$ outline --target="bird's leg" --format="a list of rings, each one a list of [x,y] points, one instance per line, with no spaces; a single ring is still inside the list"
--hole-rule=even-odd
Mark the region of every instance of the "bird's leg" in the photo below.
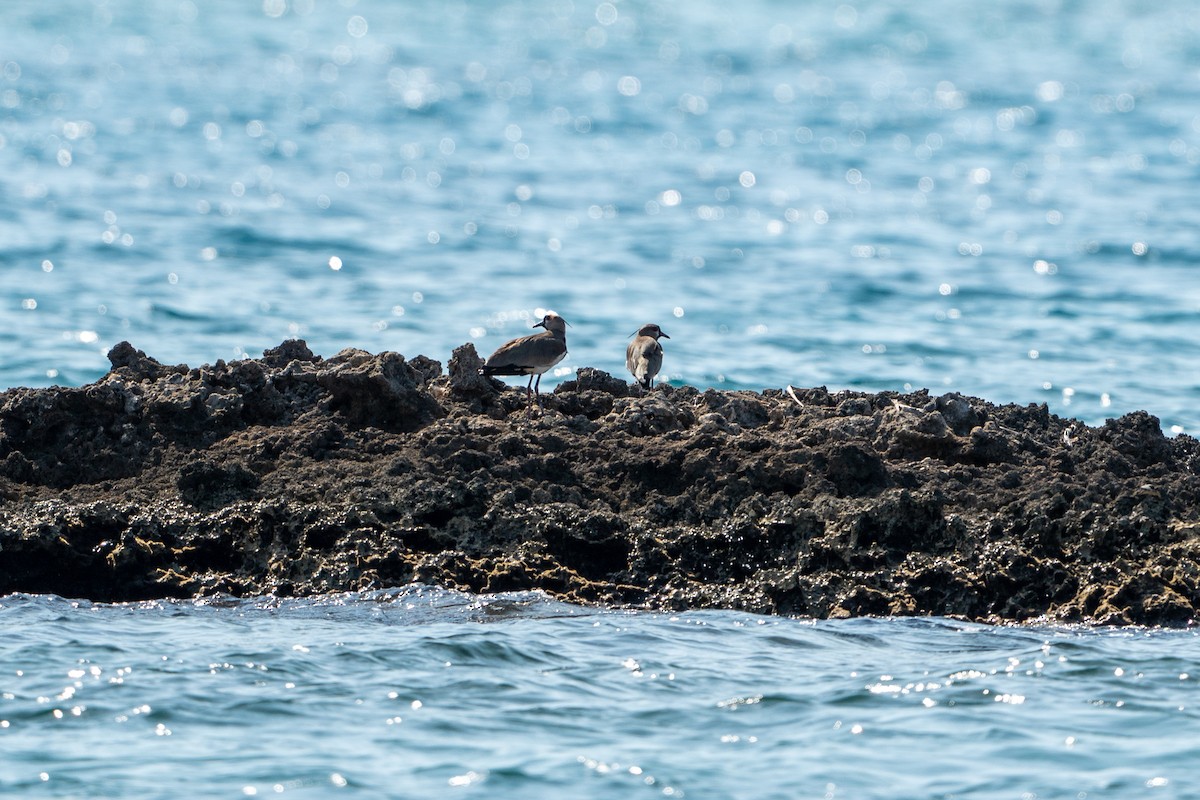
[[[531,373],[527,407],[527,414],[531,419],[535,413],[535,404],[540,412],[540,400],[538,394],[538,387],[541,381],[536,379],[540,378],[540,375],[536,376]]]
[[[531,373],[529,383],[527,386],[527,399],[526,412],[528,417],[532,418],[534,412],[533,408],[534,392],[533,394],[534,377]]]

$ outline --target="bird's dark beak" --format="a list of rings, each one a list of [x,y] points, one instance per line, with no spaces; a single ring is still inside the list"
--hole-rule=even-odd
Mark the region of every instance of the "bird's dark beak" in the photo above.
[[[659,334],[661,338],[666,338],[670,339],[671,337],[664,332],[663,333],[661,329]]]
[[[536,323],[531,327],[535,328],[540,327],[545,327],[545,323],[544,318],[543,320]]]

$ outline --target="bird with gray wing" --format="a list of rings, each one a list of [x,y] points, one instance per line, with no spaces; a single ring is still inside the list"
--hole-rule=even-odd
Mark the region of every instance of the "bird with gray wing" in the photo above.
[[[567,321],[551,311],[532,327],[543,327],[545,331],[512,340],[499,347],[486,361],[480,372],[485,376],[508,375],[529,375],[530,379],[527,394],[531,404],[535,396],[540,398],[540,378],[542,374],[561,361],[567,353],[566,336]]]
[[[662,364],[663,350],[659,338],[671,338],[656,324],[650,323],[642,326],[636,333],[626,352],[626,367],[644,389],[649,389]]]

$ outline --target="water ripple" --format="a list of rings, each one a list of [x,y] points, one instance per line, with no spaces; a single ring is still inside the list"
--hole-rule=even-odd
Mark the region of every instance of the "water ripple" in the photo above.
[[[484,8],[458,4],[434,14],[372,2],[353,9],[311,3],[145,9],[129,0],[96,5],[73,0],[52,9],[13,11],[11,47],[0,74],[0,152],[13,156],[0,208],[7,246],[0,262],[14,276],[0,314],[7,337],[0,378],[5,386],[85,383],[104,374],[106,349],[126,338],[164,362],[198,364],[252,355],[297,335],[323,356],[347,347],[446,358],[464,340],[487,352],[513,332],[491,322],[504,313],[552,306],[576,323],[564,372],[586,364],[622,375],[624,335],[646,320],[672,325],[664,376],[676,383],[759,389],[792,384],[966,392],[1001,402],[1039,402],[1090,423],[1145,407],[1173,431],[1197,427],[1191,324],[1200,302],[1184,271],[1197,260],[1188,214],[1200,144],[1186,86],[1195,22],[1177,3],[1133,9],[1122,3],[1046,10],[1023,3],[978,14],[950,3],[778,7],[769,2],[681,9],[664,3],[566,5],[548,0]]]
[[[321,797],[340,787],[368,796],[429,796],[458,786],[494,796],[552,796],[581,780],[592,797],[627,797],[631,791],[738,797],[751,785],[761,797],[835,792],[877,797],[1037,791],[1052,794],[1121,791],[1135,796],[1150,788],[1183,785],[1194,757],[1197,636],[1186,631],[997,628],[942,619],[803,621],[721,612],[662,614],[585,610],[526,593],[485,598],[422,587],[308,600],[264,598],[102,605],[25,594],[0,598],[0,615],[11,634],[0,647],[0,730],[9,755],[0,769],[0,784],[8,791],[72,797],[83,786],[106,787],[89,796],[173,797],[181,790],[175,773],[207,764],[206,785],[215,793],[259,792]]]

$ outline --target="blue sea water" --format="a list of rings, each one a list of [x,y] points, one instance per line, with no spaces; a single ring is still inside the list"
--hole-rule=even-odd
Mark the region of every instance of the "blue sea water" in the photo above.
[[[107,349],[124,338],[164,362],[199,364],[257,354],[288,337],[304,337],[319,355],[353,347],[445,359],[466,340],[486,354],[552,308],[570,320],[570,355],[548,384],[587,364],[621,375],[626,337],[644,321],[658,321],[670,335],[665,371],[672,382],[738,388],[826,385],[833,389],[962,391],[998,402],[1039,403],[1092,424],[1141,408],[1159,416],[1168,432],[1200,428],[1196,192],[1200,168],[1200,15],[1190,0],[955,2],[599,2],[595,0],[411,3],[376,0],[162,0],[11,0],[0,12],[0,386],[82,384],[105,373]]]
[[[552,308],[570,320],[570,354],[547,385],[586,365],[622,374],[625,337],[646,320],[670,333],[664,373],[674,383],[731,388],[826,385],[831,389],[962,391],[997,402],[1040,403],[1090,423],[1145,408],[1174,433],[1200,430],[1196,196],[1200,166],[1200,12],[1187,0],[956,2],[510,2],[7,0],[0,9],[0,387],[87,384],[107,371],[106,350],[123,339],[170,364],[248,357],[295,336],[326,357],[347,346],[445,359],[466,340],[485,354]],[[0,598],[0,794],[6,797],[595,797],[1112,798],[1197,796],[1196,636],[1190,631],[989,628],[941,620],[802,621],[713,612],[671,616],[577,609],[530,597],[479,598],[408,589],[324,600],[93,606],[47,597]]]
[[[217,797],[508,798],[1184,798],[1200,796],[1200,674],[1200,641],[1195,632],[1068,628],[997,628],[939,619],[804,621],[726,612],[658,614],[579,609],[527,594],[482,598],[422,587],[322,599],[88,605],[53,597],[11,596],[0,601],[0,790],[4,797],[147,798]]]

